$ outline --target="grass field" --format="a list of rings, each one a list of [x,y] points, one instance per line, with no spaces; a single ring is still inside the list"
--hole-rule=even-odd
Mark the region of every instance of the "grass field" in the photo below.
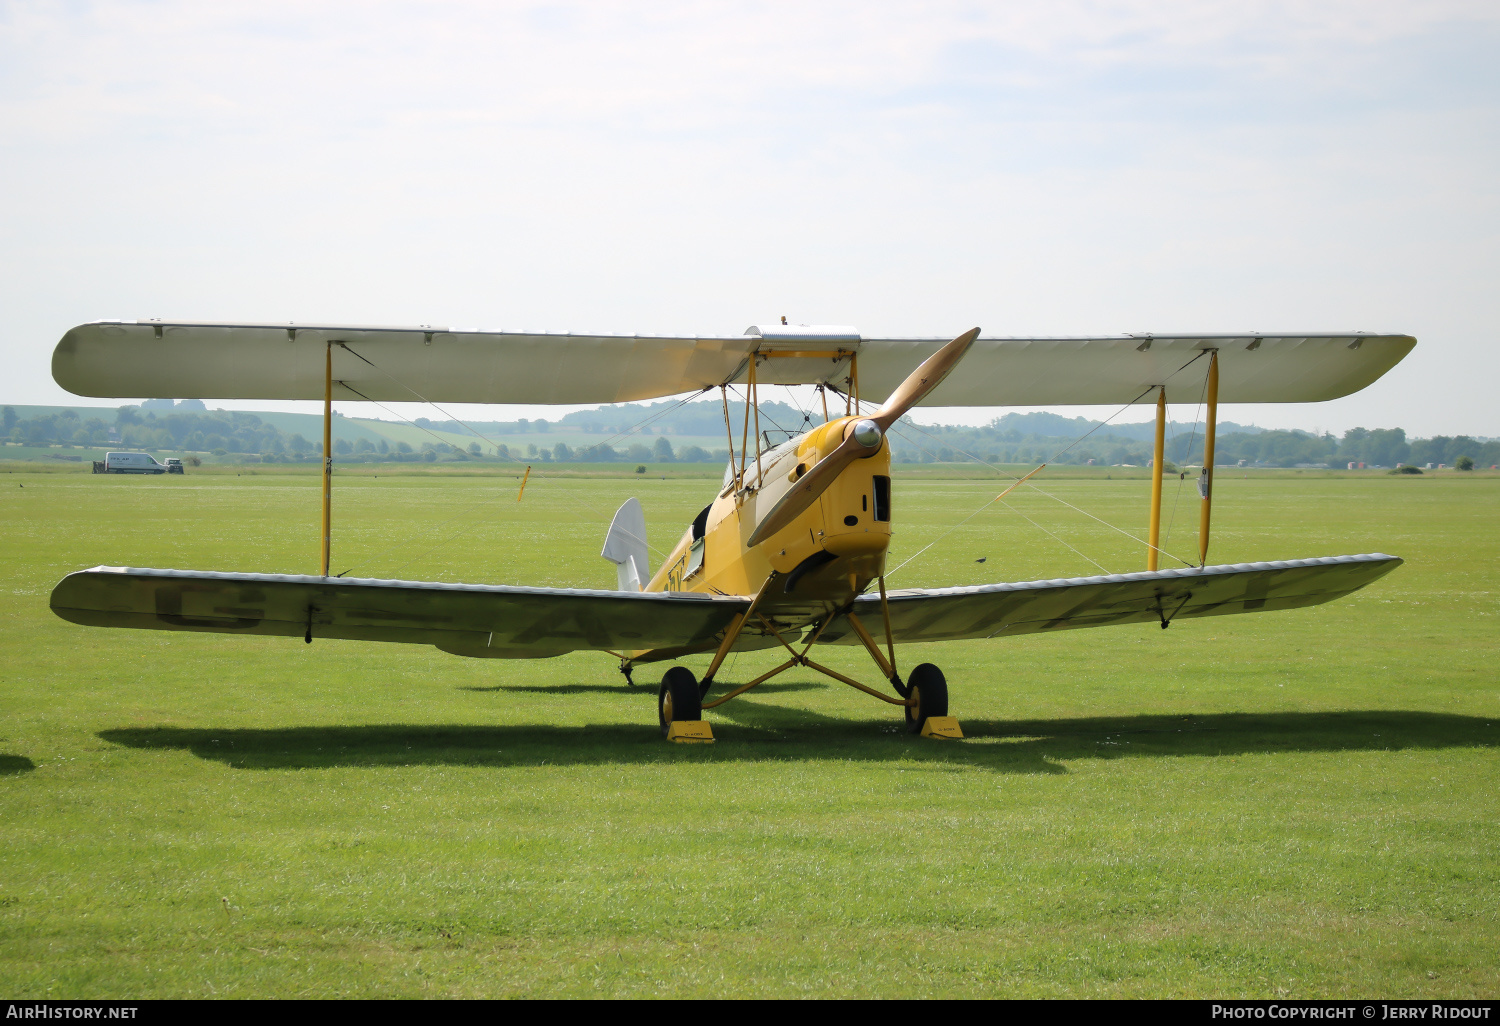
[[[0,476],[3,708],[0,747],[0,992],[10,997],[489,996],[1494,996],[1500,993],[1500,530],[1500,478],[1222,474],[1211,562],[1391,551],[1408,565],[1344,603],[1302,611],[914,648],[897,655],[944,666],[968,741],[934,742],[905,736],[888,706],[811,675],[790,674],[711,713],[717,745],[669,747],[657,738],[653,687],[626,688],[608,656],[580,654],[538,662],[469,661],[414,647],[85,629],[53,617],[46,596],[65,572],[97,564],[311,573],[316,568],[316,478],[267,472],[138,479],[21,470]],[[392,474],[343,475],[336,490],[335,572],[423,579],[605,587],[614,573],[598,553],[607,517],[627,495],[641,497],[657,548],[667,550],[714,484],[663,475],[535,478],[518,504],[513,476]],[[975,517],[892,577],[893,586],[980,583],[1140,569],[1140,546],[1056,499],[1133,530],[1144,520],[1144,480],[1037,479],[1054,498],[1024,491]],[[997,491],[984,478],[898,473],[892,567],[954,527]],[[1183,491],[1165,549],[1195,554],[1196,493]],[[776,656],[739,656],[720,680],[746,680]],[[827,661],[872,680],[860,651],[837,647]]]

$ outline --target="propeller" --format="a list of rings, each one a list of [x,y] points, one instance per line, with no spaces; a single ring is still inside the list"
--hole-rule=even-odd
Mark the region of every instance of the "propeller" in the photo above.
[[[852,419],[846,424],[842,441],[801,477],[764,516],[748,540],[748,544],[755,545],[786,527],[812,504],[843,470],[856,460],[874,455],[879,449],[885,434],[897,421],[941,383],[969,350],[981,330],[976,326],[945,345],[916,368],[891,394],[879,410],[868,418]]]

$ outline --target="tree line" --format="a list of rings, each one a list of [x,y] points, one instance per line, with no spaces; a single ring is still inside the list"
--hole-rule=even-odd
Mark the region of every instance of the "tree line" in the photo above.
[[[1216,435],[1215,464],[1273,467],[1345,467],[1349,463],[1389,468],[1405,465],[1445,464],[1452,467],[1465,456],[1484,468],[1500,463],[1500,441],[1480,441],[1465,435],[1408,439],[1405,430],[1352,428],[1341,436],[1293,430],[1233,431]],[[1152,459],[1152,443],[1110,434],[1096,434],[1074,444],[1074,439],[976,428],[898,425],[891,445],[897,462],[949,462],[964,459],[969,452],[989,462],[1032,464],[1044,462],[1068,464],[1145,465]],[[1205,435],[1199,430],[1175,433],[1164,447],[1165,458],[1178,465],[1202,461]]]
[[[119,407],[110,425],[98,416],[85,419],[72,410],[20,419],[11,407],[0,409],[0,437],[7,441],[36,446],[54,445],[135,449],[247,454],[300,452],[315,453],[320,450],[299,434],[287,435],[252,413],[229,411],[188,411],[159,415],[155,411],[133,406]]]
[[[11,406],[0,409],[0,440],[23,445],[179,451],[270,462],[292,462],[322,458],[321,441],[310,440],[299,433],[286,433],[250,412],[179,409],[169,413],[129,405],[116,410],[112,424],[97,416],[84,419],[74,409],[22,419]],[[500,445],[497,453],[487,453],[477,440],[466,446],[434,440],[415,445],[383,439],[334,440],[333,453],[353,462],[396,462],[452,460],[531,460],[543,462],[726,462],[728,449],[710,451],[691,444],[676,451],[667,437],[656,437],[650,446],[640,442],[617,446],[602,444],[574,448],[564,443],[518,446]],[[419,418],[415,423],[423,427],[442,427]]]
[[[115,411],[112,426],[99,416],[84,418],[72,409],[23,419],[9,406],[0,409],[0,440],[34,446],[68,446],[197,452],[244,460],[292,462],[322,458],[320,442],[278,429],[251,412],[124,406]],[[1129,435],[1105,429],[1082,437],[1022,430],[1021,424],[1088,432],[1087,421],[1072,422],[1052,415],[1010,414],[982,427],[917,425],[904,418],[891,433],[893,460],[908,463],[960,462],[976,458],[985,462],[1017,464],[1053,463],[1144,466],[1151,458],[1152,445],[1135,424],[1123,426]],[[1352,463],[1391,468],[1406,464],[1458,464],[1464,457],[1485,468],[1500,463],[1500,443],[1461,435],[1408,439],[1405,430],[1353,428],[1339,436],[1294,430],[1260,430],[1235,428],[1217,436],[1216,462],[1221,465],[1342,467]],[[502,444],[494,454],[476,440],[465,445],[432,440],[416,445],[382,439],[337,440],[333,453],[354,462],[472,460],[552,462],[723,463],[731,457],[728,445],[718,448],[672,444],[665,432],[680,433],[688,426],[702,438],[711,424],[705,404],[689,404],[657,420],[655,438],[646,434],[651,425],[630,435],[579,446],[557,443]],[[763,444],[773,444],[823,418],[783,404],[768,404],[762,410]],[[1204,436],[1198,424],[1173,431],[1165,449],[1166,459],[1178,465],[1202,461]],[[641,420],[617,424],[625,407],[608,407],[561,418],[570,429],[593,424],[595,433],[623,434]],[[666,413],[670,403],[630,407],[632,413]],[[452,422],[435,423],[418,418],[418,426],[447,429]],[[717,426],[724,430],[723,413],[715,403]],[[690,421],[673,421],[691,409]]]

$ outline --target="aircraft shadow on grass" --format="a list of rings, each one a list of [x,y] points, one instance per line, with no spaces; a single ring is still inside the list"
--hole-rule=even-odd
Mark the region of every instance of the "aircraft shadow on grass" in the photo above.
[[[963,720],[966,742],[935,741],[907,735],[899,721],[844,720],[765,702],[734,702],[715,718],[716,745],[666,745],[652,725],[606,724],[569,727],[545,725],[383,725],[270,728],[126,728],[102,731],[98,736],[107,742],[137,749],[178,749],[237,768],[258,770],[433,765],[508,766],[677,763],[721,759],[764,761],[837,759],[879,762],[902,760],[981,768],[1001,773],[1063,774],[1069,760],[1135,757],[1206,757],[1295,753],[1495,747],[1500,744],[1500,722],[1477,717],[1417,711],[1234,713],[1191,716],[1141,716],[1043,720]]]
[[[653,697],[657,696],[658,684],[649,682],[637,682],[632,689],[622,687],[619,683],[607,684],[544,685],[532,686],[505,685],[485,686],[458,686],[457,690],[472,692],[510,692],[565,695],[572,694],[600,693],[613,695],[636,694]],[[764,683],[755,689],[758,694],[812,690],[826,690],[826,685],[808,682]]]

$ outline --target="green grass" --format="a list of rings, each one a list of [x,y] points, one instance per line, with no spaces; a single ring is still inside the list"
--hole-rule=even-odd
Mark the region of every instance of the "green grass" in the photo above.
[[[266,470],[139,479],[21,471],[1,476],[3,718],[0,738],[0,990],[18,997],[646,995],[665,996],[1495,996],[1500,990],[1500,688],[1496,681],[1500,481],[1492,477],[1221,474],[1211,562],[1389,551],[1408,565],[1345,602],[1309,610],[901,650],[902,663],[940,662],[968,741],[932,743],[901,734],[891,708],[807,674],[790,674],[711,713],[716,745],[668,747],[655,734],[653,687],[626,688],[608,656],[580,654],[536,662],[468,661],[423,648],[77,628],[49,614],[46,595],[63,573],[98,563],[308,573],[316,568],[317,481]],[[642,498],[655,546],[665,550],[706,500],[712,482],[652,476],[535,477],[518,504],[513,475],[394,474],[363,467],[337,484],[334,564],[357,575],[601,587],[614,577],[598,553],[607,516],[631,493]],[[998,490],[989,480],[898,468],[893,567],[953,527],[951,534],[892,578],[896,587],[1032,579],[1141,567],[1140,545],[1055,501],[1023,489],[957,527]],[[1144,522],[1144,480],[1038,477],[1052,495],[1134,532]],[[1185,483],[1166,549],[1195,554],[1196,492]],[[860,652],[837,645],[826,661],[870,681]],[[747,679],[776,656],[738,656],[721,680]]]

